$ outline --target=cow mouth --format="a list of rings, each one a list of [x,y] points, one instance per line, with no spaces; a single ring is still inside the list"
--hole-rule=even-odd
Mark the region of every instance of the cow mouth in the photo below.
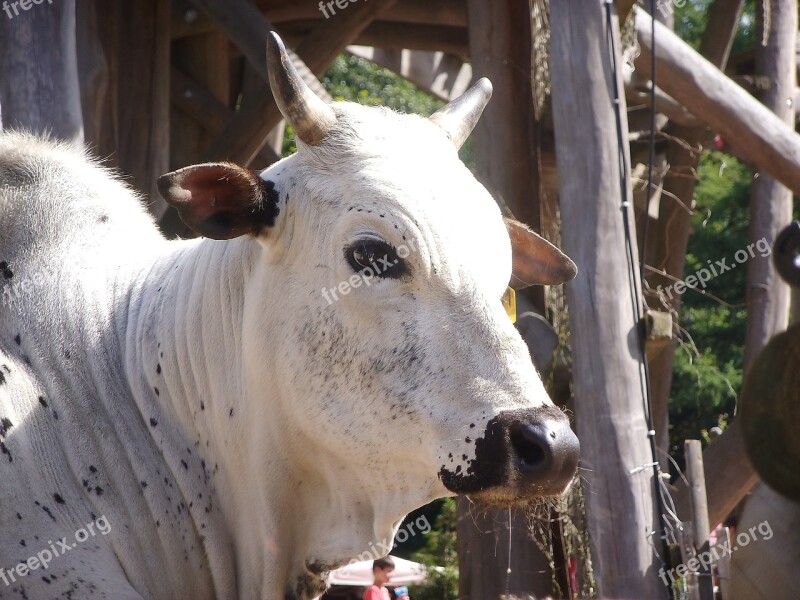
[[[460,466],[454,470],[443,465],[439,472],[439,478],[449,491],[470,496],[478,504],[489,507],[502,507],[526,504],[546,497],[559,496],[568,488],[576,472],[579,454],[578,440],[570,428],[566,415],[552,404],[529,409],[503,412],[488,422],[484,435],[475,441],[475,456],[464,469]]]

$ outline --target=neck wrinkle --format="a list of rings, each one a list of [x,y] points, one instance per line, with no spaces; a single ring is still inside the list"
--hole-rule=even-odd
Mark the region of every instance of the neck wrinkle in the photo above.
[[[172,243],[170,249],[142,271],[131,287],[124,330],[126,370],[133,395],[144,422],[150,424],[154,414],[158,424],[149,431],[163,448],[165,464],[171,470],[186,506],[194,505],[190,513],[196,531],[202,540],[218,598],[249,598],[253,590],[240,589],[241,572],[237,560],[238,551],[231,520],[240,503],[235,496],[236,486],[231,477],[242,471],[232,471],[227,457],[238,454],[229,447],[239,443],[236,423],[228,423],[231,409],[236,413],[242,394],[241,330],[245,288],[259,245],[249,238],[221,242],[203,239]],[[214,511],[203,510],[207,501],[198,502],[198,493],[213,497]],[[187,461],[195,471],[182,470],[179,459],[190,451]],[[197,471],[205,481],[197,480]]]

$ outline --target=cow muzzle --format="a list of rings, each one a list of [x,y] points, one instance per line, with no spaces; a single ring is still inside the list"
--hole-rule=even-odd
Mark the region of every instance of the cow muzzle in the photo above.
[[[441,468],[439,475],[445,486],[454,493],[470,495],[477,503],[494,506],[506,506],[524,503],[543,497],[560,495],[569,485],[575,474],[579,458],[579,441],[570,428],[568,417],[553,404],[534,408],[503,412],[488,422],[484,435],[475,441],[475,455],[466,468],[458,467],[454,470],[446,465]]]

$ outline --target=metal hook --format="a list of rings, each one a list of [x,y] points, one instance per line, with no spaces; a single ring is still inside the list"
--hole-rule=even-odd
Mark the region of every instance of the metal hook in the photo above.
[[[773,258],[776,269],[783,279],[792,286],[800,287],[800,222],[794,221],[780,232],[774,244],[774,254]]]

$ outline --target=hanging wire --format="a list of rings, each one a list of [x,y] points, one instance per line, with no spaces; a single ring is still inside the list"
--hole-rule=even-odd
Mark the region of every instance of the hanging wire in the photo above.
[[[621,109],[622,103],[618,87],[619,75],[617,60],[617,51],[612,18],[612,0],[605,0],[606,32],[612,71],[613,107],[616,120],[619,165],[621,176],[621,204],[632,307],[639,334],[640,348],[643,359],[639,374],[641,393],[652,462],[633,470],[631,474],[652,468],[654,481],[654,497],[657,513],[664,524],[664,535],[662,539],[662,553],[658,552],[652,538],[656,531],[650,532],[648,537],[655,555],[667,570],[670,566],[669,546],[667,542],[667,534],[674,534],[674,529],[682,527],[675,513],[674,503],[662,478],[653,423],[653,416],[649,369],[646,358],[646,331],[642,305],[639,301],[640,295],[639,283],[644,281],[644,242],[640,262],[636,264],[633,240],[633,227],[630,217],[631,208],[628,196],[630,174],[625,154],[625,143]],[[656,118],[655,105],[656,57],[655,40],[655,0],[650,0],[652,52],[651,61],[651,123],[648,174],[648,198],[652,193]],[[674,596],[673,589],[668,587],[670,598]],[[646,226],[642,242],[646,241]]]

